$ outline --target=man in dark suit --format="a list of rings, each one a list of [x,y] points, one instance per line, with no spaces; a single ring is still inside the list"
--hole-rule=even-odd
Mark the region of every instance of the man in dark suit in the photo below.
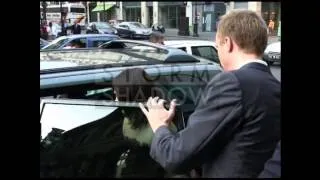
[[[259,178],[281,178],[281,142],[279,142],[273,155],[271,159],[270,159],[265,163],[264,170],[260,173]]]
[[[78,19],[76,20],[75,20],[74,24],[70,27],[72,34],[81,34],[81,27],[79,23],[81,21]]]
[[[150,155],[168,171],[185,172],[199,166],[202,166],[202,177],[230,178],[251,177],[256,178],[263,169],[266,161],[271,157],[280,138],[280,118],[281,114],[280,97],[280,82],[275,79],[266,63],[261,60],[264,51],[267,45],[267,27],[263,19],[253,11],[243,10],[235,10],[222,17],[219,23],[216,38],[218,53],[221,64],[225,71],[215,76],[208,84],[205,91],[194,112],[189,118],[187,128],[177,133],[171,132],[168,128],[168,123],[172,121],[176,104],[172,101],[168,110],[163,107],[164,100],[150,97],[147,103],[147,108],[140,104],[140,108],[144,112],[155,135],[150,150]]]

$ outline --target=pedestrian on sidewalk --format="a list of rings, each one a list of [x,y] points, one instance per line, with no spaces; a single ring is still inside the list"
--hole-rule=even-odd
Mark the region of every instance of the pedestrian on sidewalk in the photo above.
[[[44,40],[48,40],[48,36],[47,25],[46,21],[43,21],[41,25],[41,36]]]
[[[79,18],[75,20],[73,25],[72,25],[70,29],[71,29],[72,34],[81,34],[81,28],[80,24],[79,24],[81,20],[79,19],[81,18]]]
[[[49,25],[47,27],[48,36],[48,40],[52,41],[53,40],[55,39],[56,35],[56,30],[53,26],[52,22],[49,22]]]
[[[150,42],[152,42],[158,44],[164,45],[164,41],[165,37],[164,39],[164,34],[163,34],[160,32],[155,31],[151,33],[150,38]]]
[[[99,30],[97,29],[95,24],[93,23],[90,28],[90,30],[89,28],[86,32],[86,34],[99,34]]]
[[[189,171],[197,166],[202,166],[202,178],[256,178],[263,169],[265,163],[272,155],[277,144],[280,140],[281,96],[280,83],[272,74],[267,64],[262,59],[263,54],[266,47],[268,38],[267,31],[267,26],[263,19],[256,12],[247,10],[233,10],[221,18],[216,35],[216,42],[220,61],[224,71],[213,77],[208,83],[193,113],[189,117],[186,128],[176,133],[169,130],[168,125],[173,119],[176,106],[175,100],[171,102],[169,110],[164,107],[164,100],[157,97],[150,97],[146,106],[140,103],[140,107],[146,116],[154,134],[150,150],[150,156],[168,171],[173,172]]]
[[[269,31],[269,35],[273,35],[274,33],[274,22],[271,18],[269,21],[268,27]]]

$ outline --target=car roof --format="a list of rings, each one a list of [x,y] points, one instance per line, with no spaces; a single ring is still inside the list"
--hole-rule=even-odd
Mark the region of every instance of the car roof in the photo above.
[[[60,61],[43,61],[41,62],[40,63],[40,70],[43,70],[55,68],[66,68],[71,67],[78,66],[78,64],[72,62]]]
[[[146,42],[127,40],[113,40],[103,45],[107,45],[107,47],[79,49],[48,50],[40,50],[40,61],[67,61],[76,63],[80,65],[71,69],[88,68],[93,68],[97,66],[104,66],[108,67],[113,66],[120,66],[124,64],[126,66],[130,66],[138,64],[151,64],[174,63],[191,63],[200,62],[199,58],[191,55],[179,49],[172,47],[168,47],[160,45],[155,44],[150,42]],[[112,49],[112,46],[119,43],[125,43],[134,44],[133,47],[128,46],[121,48]],[[136,46],[148,46],[153,48],[146,48],[141,50],[132,48]],[[52,71],[60,71],[55,69]],[[108,48],[110,44],[111,48]]]
[[[190,44],[198,46],[205,45],[214,45],[212,46],[216,47],[216,43],[213,41],[197,40],[168,40],[163,42],[167,46],[186,46],[186,44]]]
[[[101,22],[96,21],[88,23],[91,24],[96,23],[94,24],[104,23],[110,25],[110,23],[106,22]]]
[[[74,38],[89,37],[118,37],[117,35],[109,34],[77,34],[75,35],[69,35],[65,37],[70,38]]]
[[[131,23],[138,23],[142,24],[140,22],[132,21],[125,21],[118,24]]]
[[[44,96],[51,94],[46,94],[46,91],[52,89],[56,92],[56,88],[61,88],[89,84],[101,85],[105,87],[107,82],[110,82],[113,78],[117,76],[124,70],[134,68],[142,68],[151,76],[159,77],[159,73],[165,76],[167,74],[180,74],[182,70],[183,73],[190,74],[196,77],[196,76],[205,78],[209,78],[211,73],[218,73],[222,71],[221,67],[214,63],[210,64],[202,62],[197,63],[179,63],[171,64],[137,65],[131,66],[109,67],[100,67],[92,69],[82,69],[74,71],[55,72],[42,74],[40,72],[40,93]],[[100,84],[99,82],[104,82]]]

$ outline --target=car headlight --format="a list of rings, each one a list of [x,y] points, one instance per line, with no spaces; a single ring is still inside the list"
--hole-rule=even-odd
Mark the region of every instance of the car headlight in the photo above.
[[[117,34],[118,33],[117,30],[114,30],[114,33]]]

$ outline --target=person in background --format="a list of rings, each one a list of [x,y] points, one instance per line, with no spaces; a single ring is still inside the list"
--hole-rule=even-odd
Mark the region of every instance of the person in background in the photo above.
[[[86,34],[99,34],[99,33],[98,29],[97,29],[95,24],[93,23],[90,28],[90,30],[89,28],[86,32]]]
[[[51,31],[52,35],[52,40],[58,37],[59,30],[60,31],[62,31],[58,28],[60,27],[56,24],[53,25],[53,23],[51,29],[52,33]]]
[[[271,35],[275,34],[274,33],[274,22],[271,18],[268,25],[269,33]]]
[[[53,28],[52,22],[49,22],[49,25],[47,27],[48,36],[48,40],[53,40],[54,39]]]
[[[72,35],[73,34],[81,34],[81,28],[80,24],[79,24],[81,20],[79,18],[75,20],[73,25],[70,27]]]
[[[150,156],[168,171],[179,172],[202,166],[202,178],[256,178],[263,169],[266,161],[270,159],[281,137],[280,133],[281,111],[281,84],[272,74],[268,66],[262,57],[268,41],[267,26],[264,20],[256,12],[247,10],[233,10],[221,18],[216,35],[216,41],[219,58],[224,71],[216,75],[209,81],[205,90],[199,100],[196,108],[188,119],[186,128],[176,133],[168,130],[168,124],[173,120],[176,104],[173,100],[169,109],[164,108],[164,100],[158,97],[150,97],[146,104],[147,108],[140,102],[140,108],[147,118],[152,129],[155,134],[150,149]]]
[[[46,21],[42,21],[41,27],[42,37],[44,40],[48,40],[48,36],[47,25]]]
[[[155,31],[151,33],[150,37],[149,41],[150,39],[150,42],[158,44],[164,45],[164,35],[160,32]]]

